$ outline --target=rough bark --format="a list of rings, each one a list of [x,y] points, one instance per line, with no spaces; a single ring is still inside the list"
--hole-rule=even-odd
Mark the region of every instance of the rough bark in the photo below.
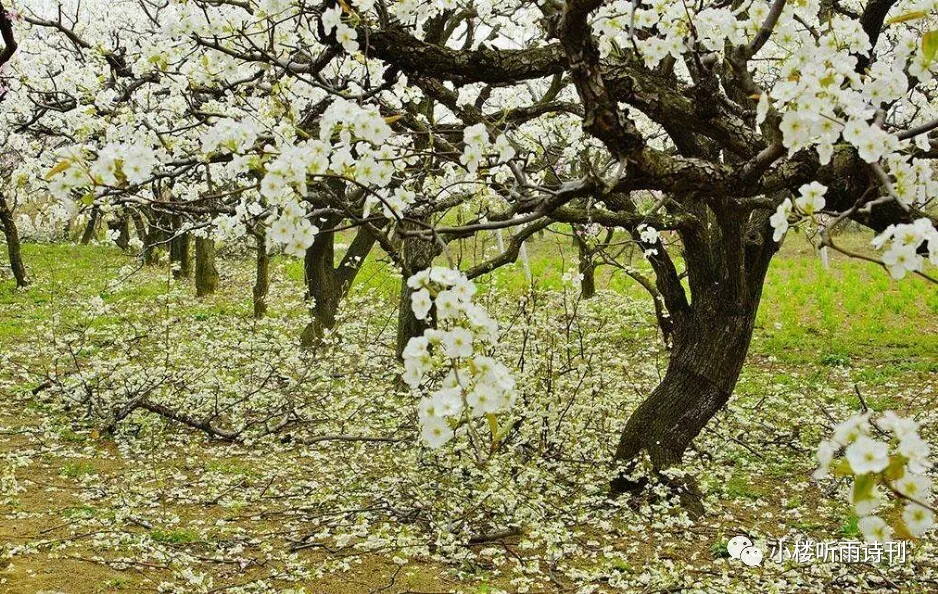
[[[18,233],[13,216],[4,196],[0,194],[0,226],[2,226],[6,241],[9,259],[12,271],[18,287],[25,287],[29,285],[29,280],[25,266],[22,259],[21,246]]]
[[[160,262],[159,251],[169,237],[169,226],[165,216],[156,214],[151,211],[148,215],[145,228],[145,236],[142,237],[144,244],[144,260],[147,265],[156,265]]]
[[[94,237],[99,220],[101,215],[99,207],[93,206],[89,218],[80,241],[81,245],[87,245]]]
[[[595,296],[596,292],[595,273],[596,266],[593,261],[591,251],[587,242],[578,236],[574,230],[574,241],[578,250],[578,269],[581,276],[581,299],[589,299]]]
[[[634,411],[622,433],[615,456],[617,460],[633,460],[644,450],[648,453],[655,468],[662,469],[678,464],[690,443],[711,418],[727,403],[739,377],[752,335],[755,313],[754,309],[740,312],[722,311],[718,308],[700,307],[691,312],[688,317],[675,325],[672,350],[667,371],[662,381],[647,399]]]
[[[196,237],[196,259],[195,276],[196,294],[199,297],[214,293],[218,285],[219,277],[215,262],[215,243],[213,238]]]
[[[266,229],[263,224],[257,224],[253,233],[255,238],[256,248],[256,269],[255,282],[253,288],[253,314],[256,319],[262,318],[266,315],[267,309],[267,296],[269,288],[269,255],[267,250]]]
[[[181,216],[175,214],[172,218],[172,238],[170,242],[170,264],[172,268],[173,277],[177,279],[186,278],[191,278],[192,270],[190,251],[191,240],[189,232],[179,233],[182,226]]]
[[[441,248],[436,241],[420,236],[411,236],[403,239],[400,251],[401,257],[407,272],[403,275],[400,294],[396,349],[396,355],[400,358],[410,338],[421,335],[429,326],[426,321],[417,319],[411,307],[411,298],[413,291],[407,284],[407,277],[431,266],[435,257],[441,253]],[[402,222],[402,230],[415,230],[421,227],[409,222]]]
[[[117,233],[115,244],[123,250],[127,250],[129,246],[130,236],[130,217],[125,213],[118,217],[108,221],[107,225],[110,231],[116,231]]]
[[[371,232],[360,227],[338,267],[335,263],[335,233],[323,233],[317,236],[313,244],[306,252],[304,264],[308,298],[313,301],[312,318],[302,334],[301,344],[308,348],[317,345],[327,331],[335,328],[340,304],[347,294],[365,259],[373,247],[376,241]],[[341,217],[334,217],[324,223],[329,227],[334,227],[342,221]]]
[[[749,229],[750,233],[743,238],[739,234],[717,233],[705,239],[716,260],[708,265],[704,259],[688,259],[688,265],[697,268],[691,272],[694,300],[688,303],[681,299],[684,290],[678,286],[668,287],[667,278],[677,279],[661,265],[667,255],[662,247],[656,267],[660,289],[670,294],[672,321],[672,347],[666,374],[654,391],[632,414],[622,432],[615,455],[615,461],[635,463],[643,452],[649,456],[654,470],[659,471],[680,463],[691,442],[728,401],[736,385],[750,345],[766,272],[777,247],[771,236],[766,214],[753,215],[751,222],[734,220],[735,214],[723,213],[727,230],[734,228]],[[622,492],[638,485],[625,477],[619,477],[612,482],[612,492]],[[685,242],[694,245],[703,238],[684,235]],[[702,512],[699,501],[690,507]]]

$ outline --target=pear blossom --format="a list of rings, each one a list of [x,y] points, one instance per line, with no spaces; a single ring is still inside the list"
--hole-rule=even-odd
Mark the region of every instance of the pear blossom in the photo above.
[[[770,218],[770,223],[774,230],[773,237],[773,241],[780,242],[786,233],[789,227],[789,217],[792,211],[793,205],[790,199],[786,198],[777,208],[775,213]]]
[[[817,182],[812,182],[803,186],[799,189],[800,194],[796,201],[797,208],[806,214],[811,215],[824,208],[825,204],[824,196],[827,190],[827,187]]]
[[[877,516],[870,515],[862,518],[858,521],[858,527],[867,542],[887,542],[891,540],[893,531],[883,519]]]
[[[433,305],[433,301],[429,292],[425,289],[421,289],[413,294],[411,298],[411,307],[416,318],[420,320],[426,319]]]
[[[421,424],[421,436],[423,440],[432,450],[441,447],[451,440],[455,434],[453,430],[449,425],[445,418],[434,416],[427,416]]]
[[[871,472],[878,472],[884,470],[888,464],[888,445],[865,436],[860,436],[846,448],[845,456],[855,474],[865,474]]]
[[[473,335],[471,331],[461,327],[456,327],[451,330],[443,334],[441,340],[446,356],[452,359],[462,358],[471,356],[473,352]]]
[[[902,515],[902,519],[905,526],[912,535],[917,537],[934,528],[935,524],[933,512],[917,503],[911,502],[906,505]]]

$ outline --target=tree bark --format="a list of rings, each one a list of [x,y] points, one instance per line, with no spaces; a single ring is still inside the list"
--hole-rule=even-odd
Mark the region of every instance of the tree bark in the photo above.
[[[576,229],[574,229],[573,235],[578,251],[578,269],[581,276],[581,299],[589,299],[595,296],[596,292],[595,275],[595,265],[592,259],[592,254],[586,241],[577,235]]]
[[[726,264],[707,271],[696,259],[688,259],[688,265],[697,266],[691,272],[697,284],[693,303],[672,298],[672,345],[667,372],[661,382],[646,400],[642,402],[627,421],[616,450],[615,461],[634,464],[643,452],[647,453],[656,472],[680,463],[691,442],[726,403],[734,390],[747,355],[768,266],[778,247],[771,237],[771,228],[764,213],[749,222],[750,232],[745,240],[736,235],[713,236],[709,240]],[[623,492],[640,486],[623,475],[611,481],[612,492]],[[710,279],[706,272],[719,272]],[[698,501],[694,507],[703,512]],[[684,304],[676,308],[674,301]]]
[[[338,310],[341,302],[348,293],[365,259],[375,244],[375,237],[366,228],[359,228],[339,266],[335,266],[335,233],[324,233],[317,236],[305,255],[304,266],[307,288],[307,297],[313,301],[312,318],[301,336],[301,345],[307,348],[315,346],[322,339],[326,332],[336,327]],[[332,217],[323,224],[328,227],[334,227],[341,223],[342,217]]]
[[[195,276],[196,294],[199,297],[214,293],[218,285],[219,277],[215,263],[215,242],[213,238],[196,237],[196,265]]]
[[[615,455],[616,460],[624,461],[633,460],[643,451],[648,453],[655,469],[663,469],[679,463],[685,450],[706,424],[727,402],[734,389],[746,357],[752,335],[756,312],[754,308],[744,312],[721,311],[717,308],[703,307],[675,325],[672,350],[667,371],[662,381],[647,399],[634,411],[622,433]]]
[[[117,237],[115,240],[115,244],[123,250],[127,250],[129,246],[130,236],[130,219],[129,214],[125,213],[118,218],[108,221],[107,225],[110,231],[117,231]]]
[[[255,283],[253,287],[253,316],[258,319],[265,317],[267,310],[267,296],[269,288],[269,255],[267,250],[266,229],[263,223],[258,223],[253,232],[255,238],[257,254],[256,255],[256,270]]]
[[[414,291],[407,285],[408,274],[412,275],[431,266],[435,257],[441,253],[441,248],[436,241],[421,236],[417,237],[404,237],[400,251],[403,262],[407,271],[402,278],[399,306],[399,314],[396,345],[396,353],[398,358],[402,358],[402,353],[411,338],[422,335],[424,331],[430,327],[426,320],[418,320],[413,312],[411,305],[411,298]],[[402,230],[417,230],[423,227],[406,221],[401,223]]]
[[[148,216],[146,221],[145,236],[141,238],[144,242],[144,260],[147,265],[156,265],[160,262],[159,251],[165,243],[169,236],[169,226],[165,216],[154,212],[152,210],[148,212]]]
[[[13,216],[4,196],[0,193],[0,222],[4,231],[11,268],[18,287],[25,287],[29,285],[29,279],[22,259],[21,246],[18,233]]]
[[[172,268],[172,272],[174,279],[191,278],[192,270],[190,251],[191,240],[189,232],[181,233],[179,231],[182,226],[181,216],[175,214],[172,218],[172,238],[170,242],[170,264]]]
[[[97,206],[93,206],[91,211],[89,220],[86,226],[80,241],[81,245],[87,245],[94,237],[99,219],[100,219],[100,208]]]

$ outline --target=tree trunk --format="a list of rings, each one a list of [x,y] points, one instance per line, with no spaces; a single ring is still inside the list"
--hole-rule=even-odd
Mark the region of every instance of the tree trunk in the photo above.
[[[692,303],[672,300],[672,346],[667,372],[655,390],[631,415],[621,435],[614,460],[635,464],[643,452],[648,454],[654,471],[658,471],[679,464],[691,442],[727,402],[735,388],[749,348],[766,273],[770,262],[779,247],[771,238],[772,230],[767,221],[766,213],[761,213],[749,222],[748,233],[741,238],[739,234],[716,236],[710,240],[727,264],[706,270],[698,259],[687,259],[697,289]],[[622,492],[640,485],[621,475],[611,483],[612,492]],[[703,512],[698,499],[693,507]],[[711,274],[705,282],[700,274]],[[685,238],[686,243],[698,240]]]
[[[117,237],[115,240],[115,244],[123,250],[127,250],[129,246],[130,236],[130,216],[126,213],[115,219],[108,221],[107,225],[110,231],[117,231]]]
[[[306,327],[301,337],[301,345],[308,348],[317,345],[328,330],[332,330],[335,326],[341,294],[334,270],[335,261],[334,234],[319,234],[305,253],[304,270],[307,288],[307,298],[312,301],[312,318]],[[340,219],[333,217],[324,223],[330,228],[335,226]]]
[[[147,227],[143,215],[136,211],[131,211],[129,216],[133,224],[134,229],[138,238],[143,246],[142,255],[146,258]]]
[[[727,402],[734,389],[743,365],[751,339],[755,317],[755,308],[744,312],[706,311],[711,308],[703,308],[705,311],[692,311],[688,318],[676,324],[672,350],[666,375],[649,397],[635,410],[622,433],[615,457],[619,461],[635,459],[643,450],[648,453],[655,468],[662,469],[679,463],[685,450],[706,424]]]
[[[369,230],[360,227],[340,264],[335,267],[335,235],[331,233],[324,233],[317,236],[313,244],[306,252],[304,264],[308,298],[313,300],[312,319],[304,330],[301,339],[301,345],[307,348],[317,345],[327,330],[335,329],[338,310],[342,300],[348,293],[365,259],[375,243],[375,239]],[[329,228],[334,227],[343,221],[341,217],[332,217],[323,224]]]
[[[191,278],[192,270],[190,252],[190,247],[191,241],[189,232],[181,233],[179,231],[182,226],[181,216],[176,215],[172,217],[172,238],[170,242],[170,264],[172,268],[172,272],[174,279]]]
[[[80,241],[81,245],[87,245],[94,237],[99,219],[100,219],[100,210],[98,206],[94,206],[91,211],[89,220],[86,226]]]
[[[215,264],[215,242],[213,238],[196,237],[196,259],[195,276],[196,294],[199,297],[214,293],[218,285],[219,277]]]
[[[18,287],[28,287],[29,281],[25,267],[22,259],[20,242],[17,229],[10,209],[4,196],[0,195],[0,225],[2,225],[6,240],[9,258],[12,271]]]
[[[429,326],[426,320],[418,320],[413,312],[411,305],[411,298],[414,291],[407,285],[408,278],[406,274],[402,278],[399,306],[399,314],[396,345],[396,354],[399,359],[411,337],[421,336]],[[441,248],[435,240],[422,237],[405,237],[401,246],[401,254],[404,264],[412,275],[431,266],[435,257],[441,253]],[[415,230],[423,228],[404,221],[400,226],[405,230]]]
[[[188,233],[182,233],[174,235],[169,244],[169,263],[173,270],[173,278],[188,278],[192,276],[192,259],[189,254],[190,239]]]
[[[269,288],[269,255],[267,251],[266,229],[263,223],[259,223],[255,226],[254,233],[257,253],[256,256],[256,274],[255,283],[253,287],[253,316],[258,319],[262,318],[266,315],[267,307],[267,296]]]
[[[581,295],[582,299],[589,299],[595,296],[596,291],[595,276],[595,265],[587,242],[576,234],[576,229],[574,229],[574,242],[578,249],[578,269],[581,276]]]
[[[147,265],[157,265],[159,262],[159,251],[169,236],[169,228],[165,216],[150,211],[146,223],[145,237],[142,238],[144,242],[144,260]]]

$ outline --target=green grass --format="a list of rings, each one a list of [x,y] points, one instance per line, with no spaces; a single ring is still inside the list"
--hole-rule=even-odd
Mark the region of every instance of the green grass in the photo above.
[[[761,490],[753,486],[745,475],[740,474],[736,474],[725,484],[725,491],[728,496],[735,499],[747,499],[756,500],[760,498],[763,494]]]
[[[163,529],[154,529],[150,531],[150,536],[154,541],[165,544],[185,544],[195,542],[200,538],[198,533],[194,530],[180,529],[165,530]]]
[[[840,532],[842,537],[852,539],[856,539],[860,537],[860,531],[858,526],[859,518],[855,515],[851,515],[842,522]]]
[[[93,465],[89,463],[68,463],[61,468],[60,473],[64,476],[72,478],[79,478],[96,473],[97,471]]]
[[[878,385],[910,371],[926,375],[938,372],[938,290],[919,277],[895,281],[873,264],[833,255],[831,268],[825,269],[812,247],[801,237],[791,236],[773,262],[766,281],[751,353],[753,357],[774,357],[785,363],[854,369],[861,380]],[[123,300],[141,303],[141,316],[155,306],[155,298],[165,293],[169,282],[166,268],[146,268],[111,294],[106,289],[122,267],[137,267],[138,261],[115,248],[65,244],[47,245],[25,244],[24,257],[38,284],[26,291],[15,290],[11,281],[0,284],[0,307],[4,312],[4,323],[0,325],[0,344],[26,336],[37,323],[59,311],[60,321],[65,324],[82,313],[58,307],[57,299],[103,295],[106,301]],[[540,288],[559,289],[565,272],[576,270],[576,252],[566,234],[547,231],[528,242],[528,257],[534,285]],[[400,276],[385,255],[376,251],[367,259],[353,287],[352,294],[372,293],[393,303],[399,294]],[[251,310],[250,287],[225,285],[223,278],[222,296],[188,305],[188,313],[201,321],[217,315],[247,316]],[[520,295],[532,285],[520,263],[503,267],[490,276],[477,280],[482,292],[494,289]],[[650,298],[636,282],[607,265],[597,269],[597,287],[641,299],[647,306],[649,327],[653,326]],[[492,237],[476,237],[450,247],[450,255],[465,267],[493,255],[497,247]],[[303,290],[302,260],[275,258],[275,266],[283,268],[284,282],[295,285],[298,296]],[[870,237],[856,234],[840,239],[851,248],[864,249]],[[251,277],[250,264],[245,258],[234,265],[245,280]],[[339,250],[352,237],[347,233],[339,239]],[[639,255],[633,263],[639,268],[647,267]],[[222,276],[231,265],[225,261]]]
[[[66,244],[23,244],[23,256],[35,284],[27,290],[17,290],[12,282],[0,282],[0,311],[4,311],[3,322],[0,326],[0,345],[7,341],[13,341],[29,333],[36,323],[47,319],[57,310],[62,316],[61,321],[66,324],[81,313],[58,307],[58,303],[74,298],[89,299],[97,295],[106,294],[108,283],[118,277],[118,272],[122,267],[135,265],[137,261],[115,248]],[[145,303],[165,290],[165,284],[154,274],[123,285],[111,298],[126,298]]]
[[[716,454],[714,464],[729,460],[734,466],[720,466],[719,483],[708,488],[726,509],[755,510],[759,503],[779,497],[779,484],[810,474],[814,462],[809,450],[820,438],[822,427],[810,420],[817,413],[804,404],[834,400],[858,409],[859,401],[849,387],[825,391],[832,377],[849,376],[850,383],[886,384],[900,378],[910,386],[917,376],[933,383],[938,367],[938,291],[916,278],[893,282],[883,270],[867,263],[835,258],[831,269],[825,269],[807,244],[796,238],[784,247],[769,272],[752,349],[750,369],[739,384],[742,395],[734,410],[749,410],[765,396],[792,393],[792,402],[773,400],[753,414],[777,431],[763,432],[758,424],[735,425],[728,416],[726,427],[761,454],[732,445]],[[110,248],[63,245],[43,246],[27,245],[25,258],[38,283],[27,291],[13,290],[11,281],[0,283],[0,354],[5,342],[31,338],[37,321],[48,322],[55,313],[63,324],[82,318],[81,301],[100,294],[107,302],[124,301],[120,315],[147,317],[170,285],[194,294],[189,284],[168,280],[166,267],[146,268],[112,293],[106,288],[122,267],[137,265],[134,258]],[[251,262],[246,258],[221,260],[222,282],[218,295],[206,299],[186,298],[169,313],[183,321],[212,320],[220,325],[251,315]],[[58,442],[67,444],[81,454],[65,459],[54,457],[59,481],[73,489],[99,487],[121,473],[102,459],[90,459],[91,448],[104,447],[103,441],[77,429],[65,418],[48,424]],[[575,268],[575,252],[567,237],[547,233],[531,242],[529,256],[535,284],[541,288],[560,288],[563,273]],[[838,511],[819,520],[812,511],[817,504],[815,490],[787,494],[786,508],[799,514],[775,514],[789,519],[787,526],[809,532],[842,533],[844,538],[858,538],[857,519]],[[295,297],[303,293],[303,272],[300,260],[276,257],[272,270],[276,272],[270,315],[297,318],[305,315]],[[192,472],[225,486],[263,481],[269,473],[225,450],[224,457],[208,458]],[[380,253],[369,257],[352,291],[356,294],[373,293],[393,303],[397,298],[401,280]],[[648,345],[654,332],[651,303],[641,287],[621,273],[604,266],[598,270],[597,286],[641,299],[647,324],[636,324],[636,345]],[[146,531],[151,544],[206,546],[222,536],[176,525],[149,516],[149,524],[133,524],[133,534],[138,536],[141,526],[159,526]],[[496,289],[508,299],[524,293],[530,285],[521,265],[511,265],[480,281],[482,292]],[[76,523],[117,522],[106,501],[75,498],[60,514]],[[872,409],[902,408],[903,402],[889,390],[862,390],[865,403]],[[33,418],[54,418],[52,405],[39,399],[31,399],[16,412],[29,412]],[[710,554],[727,557],[725,535],[735,534],[721,528],[706,535]],[[213,507],[246,518],[255,502],[246,499]],[[462,256],[467,264],[478,259],[486,246],[466,244]],[[617,559],[610,561],[625,574],[633,574],[641,568]],[[485,567],[466,565],[465,575],[486,576]],[[393,309],[388,307],[391,331],[384,336],[393,336]],[[745,525],[738,517],[727,516],[734,526]],[[803,429],[798,437],[787,438],[796,427]],[[152,435],[146,426],[139,442]],[[109,480],[88,480],[101,473]],[[727,481],[724,468],[735,469]],[[168,467],[184,467],[179,459]],[[803,448],[786,448],[789,441]],[[92,500],[96,507],[77,503]],[[859,245],[866,238],[850,238]],[[124,587],[115,579],[112,588]],[[476,585],[481,593],[489,586]]]
[[[819,363],[830,366],[850,366],[874,356],[877,361],[899,364],[928,354],[934,362],[938,350],[938,290],[923,279],[911,278],[895,281],[880,268],[867,262],[834,257],[830,269],[826,269],[807,243],[797,239],[789,244],[773,262],[768,275],[758,319],[754,353],[774,356],[791,363]],[[850,237],[852,243],[865,244],[864,237]]]

